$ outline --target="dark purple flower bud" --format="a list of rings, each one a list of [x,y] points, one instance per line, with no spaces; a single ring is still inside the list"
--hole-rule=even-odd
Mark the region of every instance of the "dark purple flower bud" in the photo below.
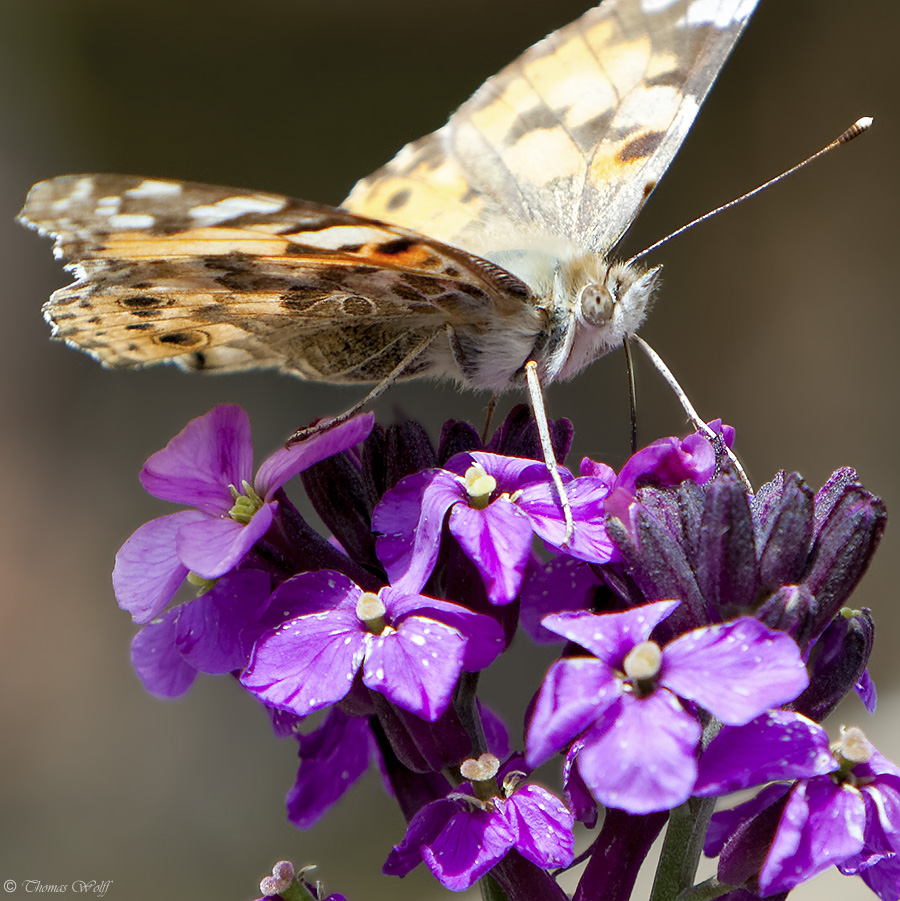
[[[784,585],[768,598],[756,611],[757,618],[771,628],[785,632],[794,638],[801,650],[805,651],[809,644],[815,637],[812,630],[814,625],[811,613],[816,599],[804,585]]]
[[[811,564],[804,583],[816,597],[816,621],[820,629],[824,628],[838,612],[868,567],[885,527],[887,515],[883,501],[864,489],[859,483],[841,481],[842,489],[839,493],[834,489],[835,476],[819,494],[828,506],[828,513],[817,530],[811,554]]]
[[[490,452],[500,455],[533,459],[544,459],[537,428],[530,406],[519,404],[512,409],[505,420],[492,436],[485,449]],[[548,420],[551,443],[557,462],[563,463],[567,455],[572,442],[574,430],[571,422],[566,419]]]
[[[763,585],[770,590],[775,590],[781,586],[798,582],[805,574],[813,529],[813,496],[811,490],[795,472],[788,476],[780,472],[776,482],[771,482],[761,488],[751,502],[757,527],[756,536],[760,562],[760,575]]]
[[[676,598],[683,603],[673,616],[672,629],[684,631],[709,622],[708,608],[696,580],[693,568],[681,543],[641,504],[625,491],[616,489],[605,501],[607,531],[620,552],[624,569],[648,601]]]
[[[707,602],[723,620],[750,611],[757,599],[759,588],[759,573],[756,554],[753,524],[746,488],[734,478],[720,477],[708,484],[704,492],[705,500],[699,536],[696,575],[698,584]]]
[[[818,722],[823,721],[846,695],[859,683],[865,672],[873,646],[875,626],[869,609],[858,611],[844,610],[832,621],[813,646],[809,659],[810,685],[790,707]]]
[[[373,695],[374,708],[393,753],[401,764],[408,770],[417,774],[438,773],[445,768],[454,766],[471,751],[472,741],[454,707],[450,706],[442,715],[432,722],[428,722],[416,715],[406,711],[378,695]]]

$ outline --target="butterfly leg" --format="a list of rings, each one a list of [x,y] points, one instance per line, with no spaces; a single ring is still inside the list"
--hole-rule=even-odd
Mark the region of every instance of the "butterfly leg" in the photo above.
[[[350,419],[359,413],[378,397],[402,376],[405,371],[422,355],[443,329],[439,329],[432,334],[409,352],[393,370],[358,402],[346,411],[331,419],[321,421],[315,425],[302,428],[295,431],[286,441],[286,446],[291,446],[313,435],[330,429]]]
[[[497,405],[497,396],[495,393],[489,401],[486,412],[485,422],[481,434],[481,438],[482,444],[487,444],[490,428]]]
[[[713,431],[699,415],[691,403],[683,389],[664,362],[649,344],[637,335],[632,335],[630,339],[638,344],[673,391],[681,404],[689,420],[696,430],[706,436],[716,450],[717,459],[720,459],[720,454],[727,456],[740,479],[749,492],[753,491],[751,484],[743,468],[735,454],[725,443],[721,435]]]
[[[566,526],[563,547],[567,545],[574,531],[574,523],[568,497],[560,475],[552,446],[540,383],[537,374],[537,363],[531,359],[525,365],[527,384],[537,427],[545,463],[556,488],[564,514]]]

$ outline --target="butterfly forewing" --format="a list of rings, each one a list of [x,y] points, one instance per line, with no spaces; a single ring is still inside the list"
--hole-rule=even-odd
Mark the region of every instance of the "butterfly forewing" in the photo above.
[[[449,327],[487,329],[493,319],[529,307],[527,289],[496,269],[466,253],[404,230],[336,209],[274,195],[176,181],[97,175],[59,177],[34,186],[21,216],[25,222],[56,239],[57,253],[77,275],[77,282],[56,292],[44,309],[56,336],[92,354],[106,366],[133,367],[172,360],[187,368],[232,370],[272,366],[305,378],[336,382],[368,382],[382,380],[413,348]],[[422,374],[435,364],[426,356],[405,375]]]
[[[392,221],[480,254],[539,233],[559,237],[605,255],[619,240],[679,149],[706,94],[755,7],[756,0],[609,0],[538,43],[484,84],[441,129],[403,148],[391,162],[356,185],[343,206],[358,213]]]

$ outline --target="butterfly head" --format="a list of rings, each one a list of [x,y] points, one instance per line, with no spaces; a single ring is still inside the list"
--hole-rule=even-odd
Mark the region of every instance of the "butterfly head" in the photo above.
[[[570,343],[564,360],[560,359],[555,378],[568,379],[598,357],[621,346],[626,337],[636,332],[645,318],[661,270],[660,266],[647,270],[630,263],[608,263],[601,255],[580,255],[561,263],[557,270],[553,292],[553,307],[560,311],[566,310],[570,325]]]
[[[625,337],[638,329],[647,312],[661,269],[660,265],[646,271],[630,263],[608,263],[598,255],[573,261],[560,267],[556,287],[560,298],[567,297],[577,324],[587,330],[596,330],[610,345],[618,345]]]

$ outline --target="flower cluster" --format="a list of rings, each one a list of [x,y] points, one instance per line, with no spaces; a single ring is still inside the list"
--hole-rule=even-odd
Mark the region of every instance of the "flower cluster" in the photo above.
[[[721,451],[734,440],[731,428],[712,422],[715,443],[702,434],[662,439],[636,453],[618,470],[584,458],[575,473],[559,467],[574,527],[571,533],[527,408],[515,408],[486,445],[468,423],[447,422],[437,448],[414,422],[382,430],[364,415],[276,452],[253,473],[249,424],[241,409],[224,405],[193,421],[145,466],[140,478],[150,494],[189,507],[140,527],[119,552],[113,579],[118,602],[142,627],[131,646],[134,666],[149,691],[167,698],[185,693],[198,673],[230,674],[268,710],[275,733],[295,740],[301,764],[287,801],[289,819],[300,828],[312,827],[374,762],[410,826],[388,854],[383,872],[401,877],[422,861],[445,887],[458,892],[485,878],[510,901],[563,900],[557,872],[574,864],[574,820],[593,829],[605,807],[603,825],[587,853],[575,898],[627,899],[649,845],[670,821],[661,863],[676,893],[692,889],[683,847],[701,845],[719,860],[717,892],[758,898],[785,892],[832,864],[861,878],[884,900],[900,897],[900,772],[853,728],[831,748],[820,722],[854,689],[871,711],[876,697],[866,669],[875,634],[871,613],[845,606],[878,545],[886,518],[883,505],[844,468],[815,493],[795,474],[782,473],[752,494]],[[531,684],[524,747],[511,752],[508,725],[478,700],[478,675],[503,654],[519,631],[538,642],[562,642],[559,659]],[[266,897],[315,897],[286,864],[261,886]],[[331,536],[322,536],[305,521],[282,487],[296,474]],[[560,798],[534,781],[533,770],[559,755],[564,778]],[[710,820],[716,797],[760,785],[757,797]],[[573,435],[567,422],[550,423],[555,454],[564,461]],[[314,728],[303,721],[322,710]]]

